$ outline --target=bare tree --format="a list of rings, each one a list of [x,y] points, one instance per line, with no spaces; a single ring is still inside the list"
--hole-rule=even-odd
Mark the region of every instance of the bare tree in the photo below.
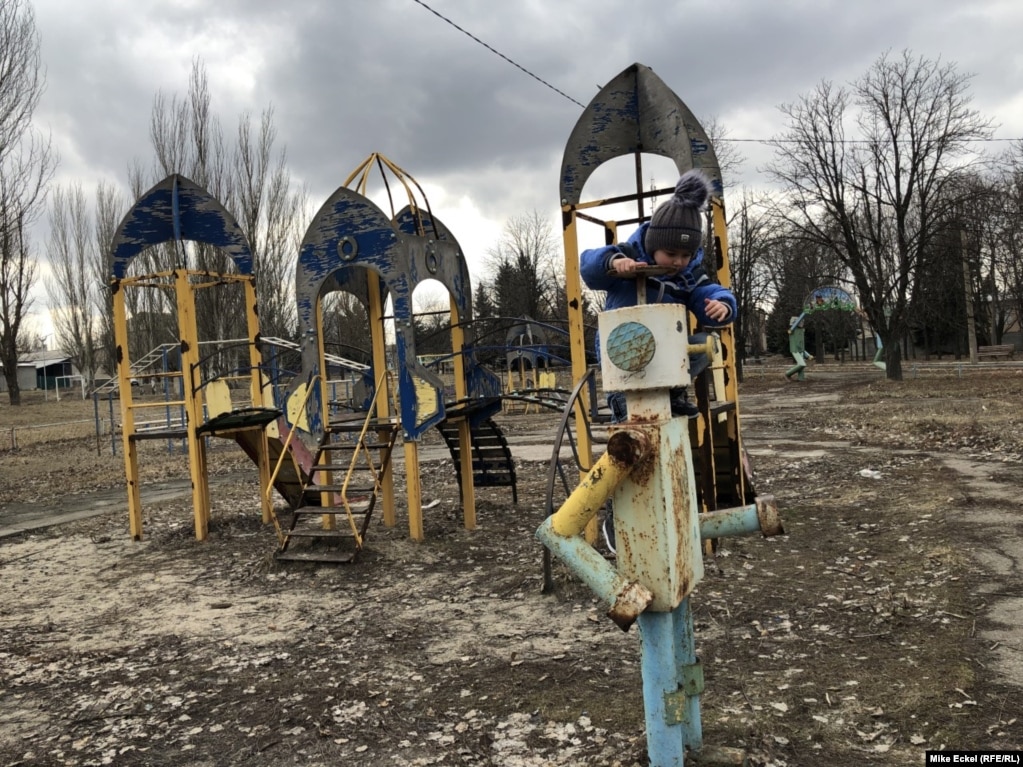
[[[538,212],[534,211],[508,220],[500,241],[488,251],[488,262],[494,274],[489,290],[500,316],[525,316],[538,320],[564,319],[558,313],[559,298],[564,282],[561,272],[562,267],[551,223]]]
[[[830,248],[849,269],[869,320],[884,343],[887,378],[902,380],[901,342],[907,327],[907,307],[917,270],[927,256],[935,231],[950,199],[943,190],[973,141],[990,137],[990,124],[970,107],[969,76],[959,73],[955,66],[918,58],[907,51],[898,56],[883,55],[848,89],[822,81],[813,92],[782,108],[790,125],[785,133],[773,141],[775,160],[767,170],[784,185],[790,204],[787,215],[801,237]],[[846,126],[853,121],[862,137],[847,139]]]
[[[78,183],[66,188],[59,186],[50,199],[50,237],[47,249],[51,272],[46,284],[58,347],[65,352],[87,380],[87,387],[92,388],[97,369],[96,322],[96,299],[97,287],[91,267],[96,246],[84,191]]]
[[[111,375],[116,368],[116,343],[113,324],[113,295],[108,284],[112,273],[112,246],[118,225],[127,208],[126,202],[113,185],[102,181],[97,187],[94,234],[96,244],[89,270],[98,288],[95,293],[97,365]]]
[[[274,156],[277,131],[273,123],[273,110],[268,108],[262,114],[258,136],[253,136],[250,117],[246,114],[239,120],[237,149],[234,155],[234,183],[237,191],[236,202],[240,224],[245,232],[253,252],[257,295],[259,299],[261,332],[267,335],[290,338],[297,328],[297,309],[293,293],[281,287],[290,284],[295,272],[298,249],[296,245],[305,229],[306,192],[292,193],[290,175],[286,167],[286,153],[282,150]]]
[[[997,177],[994,183],[994,199],[998,213],[997,236],[998,257],[995,261],[997,269],[993,282],[993,309],[998,312],[999,330],[1004,331],[1012,318],[1023,318],[1023,140],[1014,143],[999,159]]]
[[[714,151],[723,185],[727,190],[731,185],[729,180],[740,172],[746,158],[739,150],[737,143],[728,138],[730,132],[716,115],[702,122],[705,132],[714,148]]]
[[[239,118],[236,144],[228,143],[212,105],[213,98],[203,63],[194,61],[185,99],[156,95],[149,129],[156,158],[154,169],[147,173],[136,165],[130,172],[135,197],[169,173],[180,173],[204,187],[232,213],[243,229],[252,250],[262,333],[269,335],[291,337],[296,325],[294,293],[291,287],[298,249],[306,219],[305,191],[293,192],[284,150],[277,151],[272,109],[264,110],[257,130],[247,113]],[[201,291],[197,296],[197,322],[200,339],[206,341],[244,337],[247,331],[241,287],[236,285]],[[199,271],[233,273],[236,265],[217,248],[197,243],[169,243],[142,253],[131,266],[134,274],[165,270],[178,263]],[[126,293],[130,314],[139,318],[139,327],[132,329],[146,338],[141,347],[133,336],[133,357],[156,346],[165,335],[166,326],[174,327],[176,308],[163,291],[137,290]]]
[[[761,341],[766,332],[764,311],[771,297],[772,286],[770,269],[773,233],[777,227],[771,226],[770,201],[743,188],[739,207],[733,211],[729,224],[730,264],[732,287],[738,302],[738,313],[735,336],[739,344],[738,359],[741,374],[741,364],[748,354],[757,355],[764,353],[765,349]]]
[[[57,161],[49,140],[34,131],[31,122],[44,86],[39,39],[31,6],[19,0],[0,0],[0,362],[3,366],[11,405],[21,405],[20,389],[17,379],[19,344],[25,337],[24,321],[31,306],[31,290],[37,276],[36,263],[32,253],[29,232],[45,203],[46,189]]]

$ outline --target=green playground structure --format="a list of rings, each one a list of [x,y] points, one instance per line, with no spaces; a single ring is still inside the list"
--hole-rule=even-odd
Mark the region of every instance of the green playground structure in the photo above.
[[[789,351],[795,361],[794,365],[785,371],[785,377],[791,380],[794,374],[799,381],[805,380],[805,370],[811,357],[805,349],[804,315],[797,317],[791,318],[789,332]]]
[[[789,352],[796,363],[785,372],[785,377],[791,381],[794,375],[799,382],[805,380],[805,370],[812,355],[808,354],[805,348],[804,327],[805,318],[809,315],[821,311],[834,310],[860,313],[853,297],[843,289],[831,285],[813,289],[804,302],[800,316],[790,318],[788,333],[789,337]],[[883,370],[885,366],[880,339],[875,333],[877,350],[872,363]]]

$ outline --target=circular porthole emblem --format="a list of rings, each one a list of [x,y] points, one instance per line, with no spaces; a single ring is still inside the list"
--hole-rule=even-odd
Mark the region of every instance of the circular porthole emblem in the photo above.
[[[653,358],[656,350],[656,341],[650,329],[641,323],[630,321],[617,326],[610,332],[606,342],[606,351],[609,359],[616,367],[629,372],[637,372],[643,370]]]
[[[343,261],[352,261],[358,256],[358,243],[353,237],[347,236],[343,236],[338,240],[337,247],[337,251],[339,258]]]

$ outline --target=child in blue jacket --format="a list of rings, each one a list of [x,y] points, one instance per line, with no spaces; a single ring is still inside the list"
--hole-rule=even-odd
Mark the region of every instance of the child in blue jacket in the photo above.
[[[674,273],[646,279],[647,303],[680,303],[693,313],[704,328],[725,326],[733,322],[737,312],[737,302],[731,291],[711,281],[704,268],[702,241],[703,234],[702,217],[711,192],[709,182],[701,171],[694,169],[683,174],[677,182],[673,196],[656,209],[649,222],[643,224],[623,243],[586,250],[581,255],[580,270],[582,279],[589,288],[606,292],[604,311],[635,305],[637,301],[635,280],[625,277],[641,265],[655,265],[674,268]],[[672,390],[672,408],[674,413],[695,417],[698,411],[693,403],[689,402],[684,389]],[[607,396],[614,420],[620,421],[626,418],[624,397],[616,391]],[[690,358],[690,376],[695,378],[709,363],[704,353]],[[690,343],[701,343],[706,336],[690,336]]]
[[[639,266],[652,264],[674,268],[674,272],[658,277],[647,277],[647,303],[680,303],[693,313],[704,328],[720,327],[732,323],[737,315],[737,302],[731,291],[712,281],[706,273],[703,261],[703,214],[710,195],[709,181],[700,171],[693,169],[679,177],[672,198],[657,207],[649,222],[641,225],[626,242],[587,250],[581,254],[580,269],[582,279],[589,288],[606,292],[605,311],[637,304],[636,281],[626,277]],[[698,408],[688,398],[684,387],[670,391],[672,414],[692,417],[698,416]],[[610,392],[607,397],[614,423],[627,419],[625,399],[621,392]],[[690,356],[689,377],[694,378],[710,364],[705,353]],[[604,536],[611,553],[615,553],[613,517],[606,515],[603,525]],[[705,333],[689,337],[690,344],[706,341]]]

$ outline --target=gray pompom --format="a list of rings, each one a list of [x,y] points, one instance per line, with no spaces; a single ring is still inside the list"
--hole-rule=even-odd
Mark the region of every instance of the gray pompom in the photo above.
[[[674,203],[681,206],[698,210],[702,210],[708,201],[710,194],[710,183],[702,172],[696,169],[691,169],[683,174],[676,183],[673,199]]]

